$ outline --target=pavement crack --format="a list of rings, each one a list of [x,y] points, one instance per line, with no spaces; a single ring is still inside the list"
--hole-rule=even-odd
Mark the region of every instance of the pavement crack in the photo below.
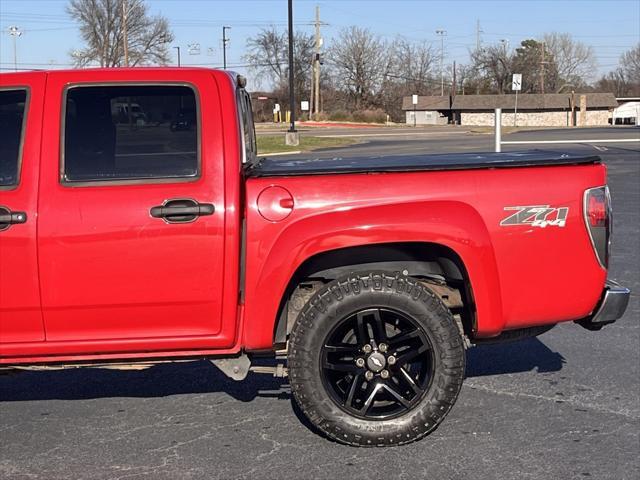
[[[475,390],[480,390],[499,395],[509,396],[515,398],[528,398],[552,402],[562,401],[562,403],[571,406],[594,410],[603,413],[607,413],[622,416],[634,420],[640,419],[640,415],[635,414],[626,410],[615,410],[596,404],[578,401],[570,397],[558,396],[551,397],[547,396],[521,392],[515,392],[499,389],[489,387],[475,383],[467,382],[462,385]]]

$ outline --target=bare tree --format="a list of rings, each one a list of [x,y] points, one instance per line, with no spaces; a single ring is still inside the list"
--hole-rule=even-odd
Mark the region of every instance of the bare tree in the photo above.
[[[68,14],[80,24],[81,35],[86,45],[83,49],[73,51],[71,55],[75,65],[81,67],[96,63],[103,67],[119,67],[125,65],[124,33],[126,28],[128,51],[128,63],[131,66],[157,64],[165,65],[169,60],[169,52],[167,44],[174,40],[167,19],[161,16],[150,17],[144,0],[70,0],[67,9]]]
[[[502,45],[497,44],[484,47],[483,49],[474,51],[471,55],[473,64],[472,69],[478,72],[480,76],[485,78],[491,86],[491,91],[486,93],[497,93],[501,94],[506,93],[511,81],[511,77],[515,56],[508,52],[506,48]]]
[[[376,104],[376,96],[379,92],[390,71],[389,51],[388,44],[373,34],[367,29],[352,26],[341,30],[330,51],[330,58],[332,63],[337,86],[347,94],[356,109],[369,107]]]
[[[403,97],[411,94],[426,95],[431,94],[436,82],[433,76],[434,55],[431,46],[425,42],[412,42],[400,37],[386,45],[386,53],[380,57],[380,61],[382,77],[379,88],[367,106],[380,107],[395,120],[401,119],[403,115],[401,108]]]
[[[620,61],[620,68],[624,76],[629,83],[640,84],[640,43],[635,47],[629,50],[622,55]]]
[[[261,80],[268,80],[277,88],[283,88],[287,83],[288,51],[288,44],[286,32],[280,32],[274,27],[262,29],[255,37],[248,38],[247,43],[247,53],[243,58],[251,67]]]
[[[614,70],[602,77],[596,84],[596,90],[612,92],[617,96],[635,96],[640,95],[640,43],[637,46],[624,53],[620,58],[619,66]]]
[[[577,87],[585,85],[592,79],[597,67],[594,48],[572,38],[570,34],[553,32],[544,34],[543,40],[548,51],[553,57],[561,82],[569,83]]]
[[[243,57],[258,77],[259,81],[271,83],[277,96],[282,99],[288,97],[288,30],[278,31],[275,26],[261,30],[256,36],[247,39],[247,53]],[[310,82],[310,74],[313,56],[314,40],[312,35],[302,32],[294,32],[294,87],[297,98],[302,98],[307,93]]]
[[[457,94],[482,94],[492,92],[492,86],[490,80],[485,76],[479,73],[477,67],[472,64],[462,64],[457,67]]]
[[[396,75],[407,92],[425,95],[429,93],[434,79],[433,73],[433,68],[435,60],[435,55],[432,46],[425,42],[411,42],[399,36],[394,42],[391,48],[392,56],[395,62]]]

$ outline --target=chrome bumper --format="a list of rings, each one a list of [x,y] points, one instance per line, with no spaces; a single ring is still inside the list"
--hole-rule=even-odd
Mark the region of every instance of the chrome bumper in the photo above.
[[[606,283],[602,296],[597,307],[590,316],[576,322],[585,328],[592,330],[599,330],[605,325],[614,322],[622,317],[628,305],[630,294],[630,290],[609,279]]]

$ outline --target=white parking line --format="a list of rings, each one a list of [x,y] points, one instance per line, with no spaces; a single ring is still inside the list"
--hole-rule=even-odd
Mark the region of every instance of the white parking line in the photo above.
[[[297,151],[287,151],[281,152],[265,153],[265,154],[258,152],[257,156],[261,157],[278,156],[290,155],[299,154],[303,152],[299,150]]]
[[[524,141],[504,141],[500,142],[504,145],[506,144],[510,145],[531,144],[566,144],[571,143],[575,144],[592,143],[602,144],[603,143],[628,143],[633,142],[640,143],[640,138],[636,139],[630,139],[627,138],[623,139],[589,139],[583,140],[579,139],[557,140]]]
[[[467,132],[408,132],[404,133],[386,133],[354,134],[335,134],[317,135],[313,135],[314,137],[323,138],[332,138],[355,137],[380,137],[403,136],[420,136],[445,135],[452,135],[464,133],[469,133]]]

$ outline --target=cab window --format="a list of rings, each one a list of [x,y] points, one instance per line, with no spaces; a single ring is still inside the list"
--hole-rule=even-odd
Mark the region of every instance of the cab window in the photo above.
[[[150,180],[162,178],[191,178],[199,176],[199,125],[197,100],[194,90],[188,86],[137,85],[133,86],[85,86],[70,88],[66,93],[65,109],[62,173],[62,182],[88,182],[122,180]]]
[[[12,187],[17,185],[19,181],[20,166],[21,160],[21,148],[24,134],[27,92],[24,90],[4,90],[0,92],[0,187]]]

